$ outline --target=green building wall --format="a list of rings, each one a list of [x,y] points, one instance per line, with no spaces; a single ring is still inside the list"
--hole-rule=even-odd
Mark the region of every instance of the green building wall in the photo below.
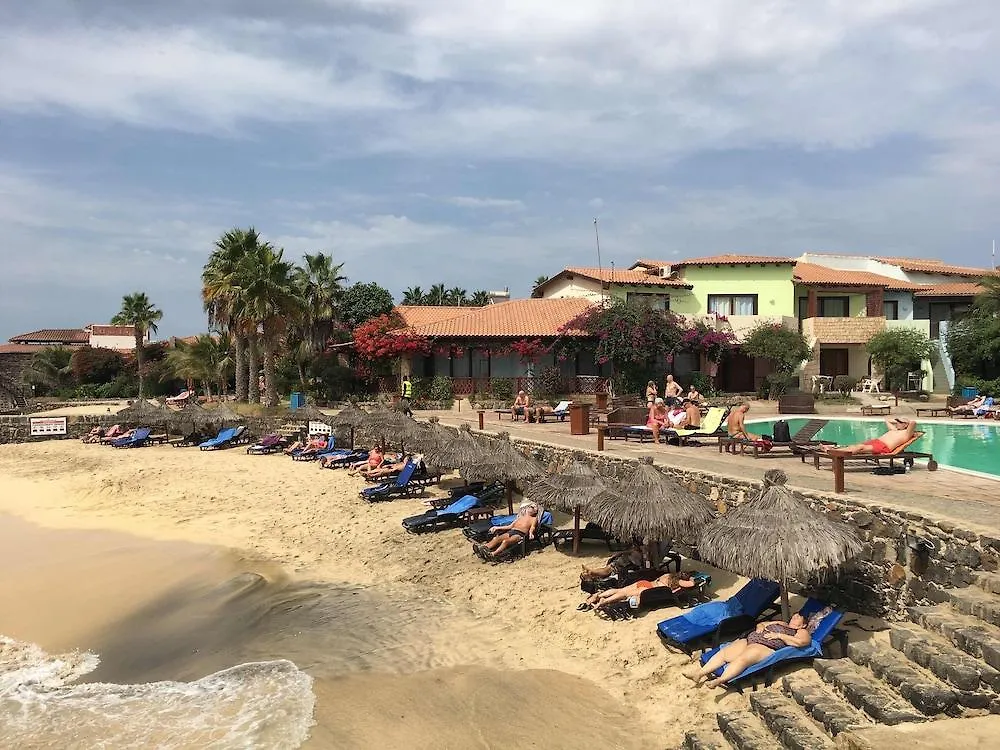
[[[703,315],[708,313],[708,296],[720,294],[745,295],[758,294],[758,314],[766,316],[796,316],[795,287],[792,276],[793,266],[789,265],[741,266],[687,266],[682,269],[682,278],[693,285],[693,290],[676,289],[671,291],[671,311],[681,314]]]

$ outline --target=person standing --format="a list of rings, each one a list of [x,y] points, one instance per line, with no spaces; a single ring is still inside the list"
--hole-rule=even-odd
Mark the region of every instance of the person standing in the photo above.
[[[680,397],[683,393],[683,388],[674,379],[673,374],[667,374],[666,379],[663,397],[667,405],[673,405],[679,402]]]
[[[412,417],[413,415],[411,404],[412,394],[412,385],[408,375],[404,375],[402,382],[401,393],[400,410],[407,416]]]

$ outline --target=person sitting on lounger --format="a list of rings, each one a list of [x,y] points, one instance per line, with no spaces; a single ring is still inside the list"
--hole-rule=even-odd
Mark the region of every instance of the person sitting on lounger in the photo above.
[[[325,437],[321,435],[315,434],[310,436],[308,440],[294,442],[282,451],[287,455],[291,455],[297,451],[303,453],[308,452],[316,452],[325,447],[327,442]]]
[[[789,646],[801,648],[810,644],[813,633],[825,617],[830,614],[833,608],[827,607],[818,611],[807,619],[800,613],[793,615],[788,622],[774,621],[759,623],[754,631],[745,638],[734,641],[723,647],[696,672],[682,673],[698,685],[720,668],[724,667],[722,675],[704,683],[707,687],[717,687],[738,676],[748,668],[768,658],[774,651]]]
[[[749,404],[743,403],[734,409],[730,414],[727,421],[727,426],[729,437],[739,438],[750,441],[754,441],[759,440],[761,436],[750,432],[746,429],[745,422],[745,417],[750,408]]]
[[[661,430],[666,429],[669,425],[668,413],[663,398],[656,398],[654,404],[649,410],[646,426],[652,430],[654,442],[660,444],[660,434]]]
[[[688,424],[688,415],[686,410],[682,403],[678,403],[668,409],[667,416],[669,427],[673,429],[679,429],[686,428]]]
[[[692,383],[689,388],[686,398],[696,404],[700,404],[703,399],[702,395],[700,393]]]
[[[520,416],[523,417],[525,422],[530,422],[531,406],[530,397],[521,389],[518,393],[513,403],[511,411],[513,420]]]
[[[685,588],[693,588],[697,585],[688,572],[666,573],[651,581],[641,580],[627,586],[600,591],[593,594],[583,603],[578,606],[578,610],[600,609],[617,602],[626,601],[632,597],[639,597],[642,591],[652,588],[666,587],[676,593]]]
[[[349,474],[356,475],[362,470],[373,471],[383,466],[385,459],[385,455],[381,447],[377,445],[370,450],[367,460],[352,464],[349,468]]]
[[[591,581],[600,580],[615,575],[621,576],[633,570],[643,568],[644,558],[640,545],[635,545],[629,549],[618,553],[611,558],[606,565],[589,569],[586,565],[582,566],[580,577],[581,581]]]
[[[698,401],[691,399],[690,394],[684,399],[683,404],[686,412],[687,418],[685,429],[691,430],[700,429],[702,416]]]
[[[889,430],[879,437],[867,440],[858,444],[846,446],[821,446],[820,450],[831,455],[883,455],[892,453],[913,438],[917,425],[916,421],[896,418],[885,420]]]
[[[474,552],[485,561],[494,559],[511,547],[521,543],[525,540],[534,540],[538,524],[538,506],[531,504],[526,506],[521,510],[513,523],[501,526],[491,527],[490,532],[497,534],[490,541],[484,544],[478,543],[474,545]]]

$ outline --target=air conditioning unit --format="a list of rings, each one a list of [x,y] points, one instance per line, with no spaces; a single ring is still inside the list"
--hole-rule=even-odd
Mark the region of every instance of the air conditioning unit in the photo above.
[[[671,278],[674,272],[671,265],[664,265],[659,268],[660,276],[663,278]]]

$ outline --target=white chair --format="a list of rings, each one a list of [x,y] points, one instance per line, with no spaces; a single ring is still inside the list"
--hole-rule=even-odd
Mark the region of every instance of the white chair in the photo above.
[[[871,394],[874,393],[881,393],[880,386],[882,379],[881,377],[877,378],[865,377],[859,382],[859,392]]]

